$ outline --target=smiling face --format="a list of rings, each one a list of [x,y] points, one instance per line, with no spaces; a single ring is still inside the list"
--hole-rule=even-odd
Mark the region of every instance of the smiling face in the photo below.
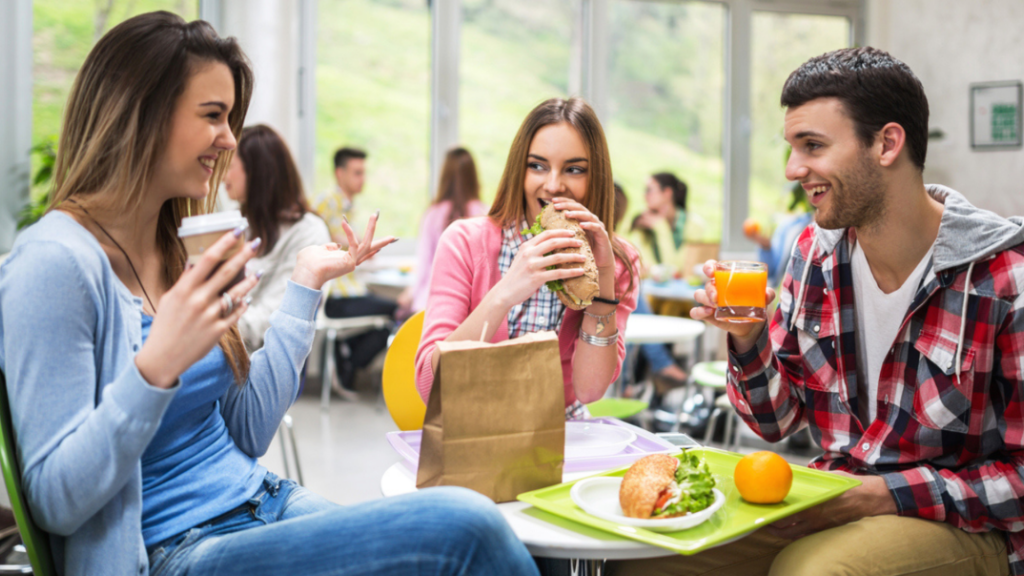
[[[828,229],[869,226],[880,221],[886,210],[887,200],[882,170],[877,160],[879,144],[866,148],[857,136],[853,121],[848,117],[841,102],[834,98],[820,98],[786,111],[785,120],[785,137],[792,147],[792,153],[786,166],[786,178],[799,182],[806,192],[811,203],[818,209],[815,219],[819,226]]]
[[[170,133],[164,152],[157,165],[152,187],[161,195],[160,201],[172,198],[182,197],[199,200],[207,196],[216,161],[221,153],[235,149],[236,141],[228,122],[228,115],[234,104],[234,81],[229,68],[221,63],[208,63],[198,65],[190,77],[182,94],[177,100],[171,122]]]
[[[533,223],[545,204],[555,197],[567,197],[582,203],[589,188],[589,167],[590,157],[585,143],[575,128],[565,122],[547,125],[537,130],[530,144],[524,182],[527,223]]]
[[[247,197],[247,177],[243,161],[237,152],[232,158],[231,164],[224,176],[223,181],[228,197],[237,202],[244,203]]]

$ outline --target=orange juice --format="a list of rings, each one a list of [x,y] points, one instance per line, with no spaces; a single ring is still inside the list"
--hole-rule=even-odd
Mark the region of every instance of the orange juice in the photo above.
[[[764,263],[740,261],[723,261],[717,263],[714,275],[717,297],[715,319],[728,322],[758,322],[766,320],[766,303],[767,269]]]

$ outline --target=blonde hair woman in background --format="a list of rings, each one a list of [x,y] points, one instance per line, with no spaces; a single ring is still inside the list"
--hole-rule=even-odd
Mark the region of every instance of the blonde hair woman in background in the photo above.
[[[258,237],[217,267],[244,231],[244,226],[224,235],[189,269],[176,229],[184,215],[205,213],[214,201],[211,194],[231,159],[251,95],[252,76],[248,62],[234,39],[220,39],[209,24],[158,11],[129,19],[104,35],[86,59],[69,96],[56,169],[51,211],[20,236],[0,271],[0,366],[6,375],[26,494],[35,522],[49,533],[59,574],[88,574],[272,574],[405,573],[411,565],[425,573],[531,573],[536,567],[488,499],[463,490],[430,490],[411,496],[343,508],[265,470],[257,461],[270,444],[280,420],[298,392],[299,373],[311,346],[321,284],[351,270],[392,239],[371,243],[375,217],[362,241],[350,233],[348,252],[333,244],[302,249],[279,309],[271,317],[264,348],[247,357],[235,323],[248,308],[244,298],[258,280],[253,275],[224,291],[260,248]]]
[[[442,235],[434,261],[423,334],[416,359],[417,385],[425,402],[429,397],[437,361],[436,342],[485,339],[494,342],[541,330],[557,330],[562,361],[567,418],[582,418],[587,414],[583,404],[598,400],[618,375],[626,351],[620,335],[635,304],[638,289],[636,254],[630,246],[616,239],[613,229],[613,180],[608,150],[602,127],[590,106],[580,99],[548,99],[528,114],[514,139],[489,217],[455,222]],[[581,246],[569,230],[547,230],[533,237],[520,232],[536,219],[548,201],[568,217],[579,220],[592,246],[603,303],[595,301],[584,311],[568,310],[544,283],[582,275],[583,268],[547,269],[558,264],[583,262],[582,254],[548,254],[560,248]]]

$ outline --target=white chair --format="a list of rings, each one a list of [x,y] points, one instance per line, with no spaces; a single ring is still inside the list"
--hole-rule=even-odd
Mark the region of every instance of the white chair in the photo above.
[[[285,414],[278,429],[278,436],[282,451],[282,458],[285,476],[287,478],[294,478],[300,486],[304,486],[304,481],[296,442],[293,427],[293,420],[289,414]],[[291,471],[291,466],[293,462],[297,474],[293,477]]]
[[[321,396],[321,408],[325,411],[329,410],[331,388],[336,386],[340,389],[342,384],[338,381],[334,353],[338,339],[346,339],[376,329],[392,329],[393,321],[389,316],[383,315],[342,318],[327,318],[322,311],[318,313],[316,330],[324,333],[323,360],[321,374],[322,387]]]

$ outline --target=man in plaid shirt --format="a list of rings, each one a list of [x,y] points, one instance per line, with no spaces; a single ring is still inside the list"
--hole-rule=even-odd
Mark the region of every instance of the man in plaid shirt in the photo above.
[[[714,321],[715,286],[711,283],[696,296],[702,305],[690,314],[729,331],[729,398],[750,428],[773,443],[806,426],[825,453],[810,466],[856,476],[863,484],[830,501],[790,517],[733,544],[688,558],[630,564],[627,571],[673,574],[1024,574],[1024,267],[1024,220],[1003,218],[977,208],[952,189],[922,183],[929,109],[921,84],[906,65],[876,48],[839,49],[806,62],[788,78],[781,98],[786,110],[785,137],[794,149],[786,167],[788,179],[799,181],[818,210],[815,221],[800,237],[783,284],[780,305],[768,329],[762,324],[725,324]]]

